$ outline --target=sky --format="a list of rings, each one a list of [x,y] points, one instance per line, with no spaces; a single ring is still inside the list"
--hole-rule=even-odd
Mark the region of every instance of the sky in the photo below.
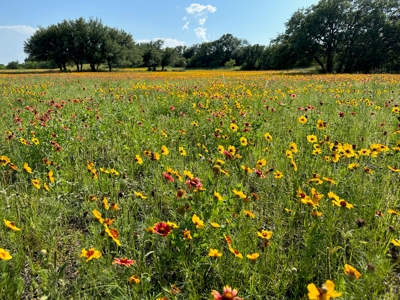
[[[135,42],[144,42],[156,39],[163,39],[165,46],[172,47],[180,45],[188,46],[218,39],[224,34],[231,34],[238,38],[245,39],[251,44],[269,45],[269,41],[285,30],[285,23],[298,8],[308,7],[319,2],[315,0],[249,0],[245,1],[209,0],[154,0],[150,1],[122,0],[50,0],[0,0],[0,64],[5,64],[17,60],[22,63],[27,56],[23,50],[23,44],[35,31],[39,27],[45,27],[67,20],[74,20],[81,17],[86,19],[97,18],[101,20],[104,25],[121,29],[131,34]]]

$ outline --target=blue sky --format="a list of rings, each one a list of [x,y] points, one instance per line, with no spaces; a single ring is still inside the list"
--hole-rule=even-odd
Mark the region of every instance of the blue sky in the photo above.
[[[270,40],[285,30],[284,24],[296,10],[302,7],[307,7],[318,2],[317,0],[253,0],[243,1],[209,0],[205,1],[163,0],[142,1],[128,0],[70,0],[66,1],[54,0],[0,0],[0,64],[6,64],[11,61],[17,60],[21,62],[25,59],[26,55],[23,51],[23,42],[33,34],[38,26],[45,27],[58,23],[65,19],[75,19],[82,17],[88,20],[91,17],[101,19],[103,24],[112,27],[116,27],[130,33],[136,42],[146,41],[159,38],[164,39],[166,46],[189,45],[218,39],[224,34],[229,33],[236,37],[246,39],[252,44],[268,45]]]

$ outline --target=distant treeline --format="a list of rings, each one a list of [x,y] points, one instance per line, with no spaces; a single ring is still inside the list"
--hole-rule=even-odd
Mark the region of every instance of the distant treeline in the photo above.
[[[246,70],[290,69],[288,68],[318,66],[322,72],[400,72],[400,0],[321,0],[318,4],[296,11],[285,24],[286,28],[285,32],[279,35],[268,45],[251,45],[247,40],[238,38],[230,34],[225,34],[217,40],[189,46],[163,47],[164,42],[160,40],[136,44],[131,35],[122,30],[104,26],[98,18],[86,21],[82,18],[75,20],[65,20],[61,23],[40,29],[24,43],[24,51],[29,55],[24,64],[27,68],[34,66],[55,66],[65,71],[68,65],[75,65],[78,71],[82,71],[83,64],[89,64],[91,71],[95,71],[105,63],[110,71],[115,67],[145,67],[149,70],[163,69],[167,66],[193,68],[211,68],[239,66]],[[22,65],[12,61],[6,68],[16,68]]]

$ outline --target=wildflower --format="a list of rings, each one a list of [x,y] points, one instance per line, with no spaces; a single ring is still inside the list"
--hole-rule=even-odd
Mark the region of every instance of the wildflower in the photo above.
[[[308,135],[307,137],[307,141],[311,143],[316,143],[318,140],[316,136],[314,135]]]
[[[210,225],[214,228],[220,228],[221,227],[218,223],[214,222],[210,222]]]
[[[255,261],[259,256],[261,254],[257,253],[251,253],[253,254],[248,254],[245,256],[251,260],[251,261]]]
[[[349,264],[345,264],[344,270],[344,274],[353,279],[359,279],[361,277],[361,273],[356,269],[350,265]]]
[[[204,228],[204,221],[202,221],[195,213],[192,217],[192,222],[197,226],[195,227],[201,229]]]
[[[323,129],[327,127],[328,125],[327,123],[319,119],[317,122],[316,127],[319,129]]]
[[[400,168],[396,168],[388,165],[387,167],[392,171],[398,173],[400,172]]]
[[[234,146],[230,145],[230,147],[229,145],[227,149],[228,151],[231,155],[235,155],[236,151],[236,148]]]
[[[112,226],[113,223],[115,220],[116,219],[104,218],[104,224],[109,225],[107,226]]]
[[[272,231],[262,230],[261,232],[257,232],[257,236],[259,236],[261,238],[269,240],[272,237],[273,233]]]
[[[349,209],[355,208],[354,207],[354,206],[346,201],[342,199],[337,200],[337,199],[333,200],[332,201],[332,205],[334,205],[340,207],[345,207]]]
[[[373,172],[369,167],[365,166],[364,167],[364,172],[368,174],[373,174]]]
[[[242,165],[241,168],[248,174],[252,173],[253,171],[250,167]]]
[[[114,258],[114,260],[112,264],[125,265],[123,266],[129,267],[133,264],[137,262],[134,260],[133,260],[126,258]]]
[[[323,177],[323,180],[331,184],[333,184],[337,185],[337,182],[331,178],[325,177]]]
[[[31,168],[29,167],[28,163],[24,163],[23,169],[24,167],[24,169],[27,173],[32,174],[33,173]]]
[[[232,123],[231,123],[229,127],[233,132],[236,132],[238,130],[238,126],[236,124]]]
[[[185,183],[190,191],[191,190],[192,190],[196,188],[200,189],[203,186],[200,179],[198,178],[192,178],[194,179],[187,180]]]
[[[232,239],[228,236],[224,234],[224,238],[228,245],[230,245],[232,243]]]
[[[238,250],[234,249],[230,246],[230,244],[227,246],[229,247],[229,251],[235,255],[235,257],[241,258],[242,260],[243,256]]]
[[[48,173],[48,178],[50,182],[50,183],[54,183],[55,179],[54,181],[54,175],[53,177],[54,174],[52,170],[51,169]]]
[[[302,125],[303,124],[307,123],[307,117],[305,116],[300,116],[298,119],[298,123],[299,121]]]
[[[314,283],[312,283],[307,285],[308,295],[308,299],[313,300],[328,300],[331,298],[336,298],[341,296],[341,293],[335,291],[335,285],[333,281],[329,280],[327,280],[322,286],[321,288],[317,288]]]
[[[170,221],[167,221],[167,223],[171,228],[176,229],[180,227],[175,223]]]
[[[241,145],[243,146],[247,146],[248,142],[248,141],[245,137],[241,137],[240,140]]]
[[[176,193],[176,197],[179,198],[181,198],[185,196],[186,192],[186,191],[182,189],[178,189]]]
[[[140,282],[140,281],[139,277],[138,277],[134,275],[130,276],[129,280],[129,284],[136,283],[134,284],[139,284]]]
[[[2,248],[0,248],[0,260],[11,260],[12,258],[12,257],[8,251]]]
[[[135,162],[140,165],[143,164],[143,161],[140,155],[138,153],[135,157]]]
[[[136,197],[138,197],[142,199],[147,199],[147,196],[143,195],[141,192],[137,192],[135,191],[134,193]]]
[[[171,227],[165,222],[159,222],[155,224],[154,223],[153,229],[153,233],[166,237],[171,231]]]
[[[262,167],[266,165],[266,161],[263,157],[262,159],[259,159],[256,164],[257,167]]]
[[[35,188],[40,189],[41,185],[41,183],[40,179],[32,179],[32,184],[33,184]]]
[[[44,181],[43,186],[46,191],[50,191],[50,188]]]
[[[9,221],[5,219],[3,219],[5,226],[15,231],[20,231],[21,229],[16,226],[14,222]]]
[[[144,150],[143,154],[148,157],[152,156],[151,155],[151,151],[147,149],[145,150]]]
[[[171,182],[174,182],[174,178],[168,174],[164,172],[162,174],[165,179]]]
[[[182,156],[186,156],[186,152],[184,148],[183,147],[179,147],[179,152]]]
[[[241,191],[233,190],[233,193],[238,197],[242,199],[246,199],[248,197]]]
[[[293,152],[290,150],[286,150],[285,153],[286,157],[290,159],[293,159]]]
[[[105,231],[109,237],[111,237],[115,243],[119,246],[121,246],[121,242],[118,240],[119,234],[117,230],[115,229],[110,229],[107,224],[104,224],[105,230]]]
[[[94,209],[92,212],[94,216],[99,222],[103,224],[104,223],[104,219],[103,219],[101,214],[98,210]]]
[[[357,163],[351,163],[348,165],[348,169],[353,170],[354,170],[359,167],[359,164]]]
[[[119,207],[117,203],[111,203],[111,207],[110,205],[111,210],[119,210]]]
[[[243,211],[243,212],[245,215],[250,217],[254,219],[255,218],[255,214],[250,211],[246,210]]]
[[[184,235],[185,239],[189,240],[193,239],[192,238],[190,231],[191,230],[184,230]]]
[[[315,209],[314,208],[311,212],[311,215],[314,217],[319,217],[323,215],[323,213],[318,211]]]
[[[217,250],[218,249],[213,249],[211,248],[208,254],[208,256],[217,258],[222,256],[222,253]]]
[[[176,295],[182,291],[174,284],[172,284],[170,289],[170,293],[173,295]]]
[[[264,138],[269,142],[271,142],[273,139],[270,133],[265,133]]]
[[[224,200],[220,194],[221,193],[219,193],[215,191],[214,192],[214,199],[215,199],[219,201],[223,201]]]
[[[290,150],[294,153],[297,153],[298,151],[298,150],[297,146],[295,142],[291,142],[289,146]]]
[[[394,210],[390,209],[388,211],[389,214],[394,215],[400,216],[400,213]]]
[[[394,239],[392,239],[391,242],[394,246],[400,247],[400,240],[397,240],[397,241]],[[1,256],[1,252],[0,254]]]
[[[102,201],[103,205],[106,210],[109,210],[110,207],[108,203],[108,200],[105,196]]]
[[[219,145],[217,149],[218,152],[222,154],[224,154],[225,149],[224,148],[222,145]]]
[[[81,257],[85,257],[87,262],[95,258],[96,259],[100,258],[102,254],[97,250],[94,248],[90,248],[89,250],[83,249],[82,249],[81,253]]]
[[[234,159],[233,158],[233,156],[229,151],[225,150],[224,149],[223,154],[230,160]]]
[[[237,289],[233,289],[230,287],[226,285],[223,289],[223,294],[221,294],[217,291],[216,290],[212,290],[211,295],[213,296],[213,300],[243,300],[243,298],[241,298],[237,297],[238,291]]]
[[[298,170],[296,162],[292,159],[291,162],[292,168],[293,166],[294,171],[297,171]]]

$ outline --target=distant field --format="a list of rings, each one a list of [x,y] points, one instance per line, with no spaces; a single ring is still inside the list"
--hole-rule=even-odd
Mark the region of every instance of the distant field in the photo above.
[[[171,72],[126,71],[122,72],[25,74],[0,74],[0,220],[0,299],[232,299],[236,297],[247,299],[399,299],[400,202],[400,75],[311,75],[286,72],[241,72],[228,70]]]

